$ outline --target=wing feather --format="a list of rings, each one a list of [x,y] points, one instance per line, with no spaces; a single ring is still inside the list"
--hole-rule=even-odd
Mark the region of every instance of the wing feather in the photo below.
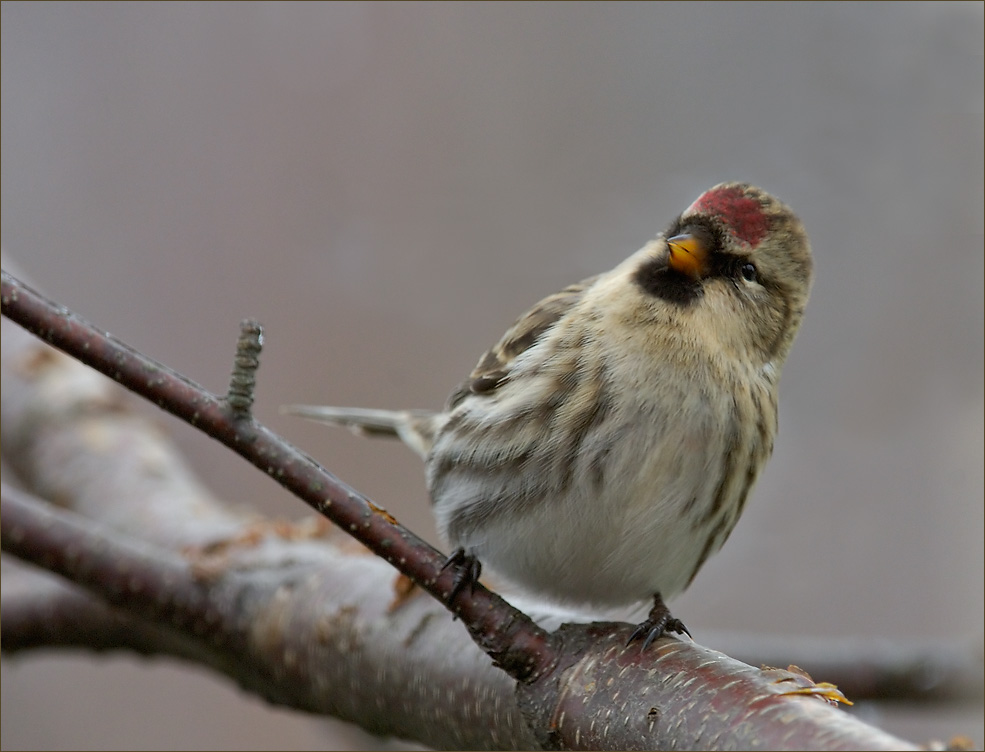
[[[595,275],[549,296],[543,299],[517,320],[496,344],[483,355],[467,379],[458,386],[448,400],[447,409],[452,409],[470,394],[489,394],[508,381],[512,364],[516,357],[534,345],[543,334],[554,327],[582,297],[585,291],[594,284],[600,275]]]

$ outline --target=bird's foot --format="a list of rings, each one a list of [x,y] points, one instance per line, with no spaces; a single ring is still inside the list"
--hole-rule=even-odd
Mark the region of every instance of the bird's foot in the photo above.
[[[690,637],[690,633],[682,622],[671,615],[660,594],[656,593],[654,597],[654,605],[645,621],[638,625],[627,641],[627,646],[636,640],[645,637],[641,650],[645,651],[652,643],[666,633],[671,632],[679,634],[686,634]]]
[[[464,548],[459,547],[452,552],[445,561],[441,568],[441,572],[452,566],[458,566],[451,589],[445,601],[450,604],[468,586],[470,593],[474,593],[475,585],[478,581],[481,574],[481,563],[474,555],[466,553]]]

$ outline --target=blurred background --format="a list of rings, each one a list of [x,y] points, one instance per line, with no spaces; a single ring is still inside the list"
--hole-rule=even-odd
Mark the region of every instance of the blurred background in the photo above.
[[[570,282],[612,267],[662,229],[703,190],[725,179],[752,181],[779,195],[800,214],[814,243],[817,278],[805,322],[783,378],[777,449],[732,538],[672,608],[698,637],[711,630],[982,643],[983,613],[983,9],[982,3],[656,4],[181,3],[85,4],[2,3],[2,244],[49,296],[217,392],[225,388],[240,319],[255,315],[267,327],[257,415],[434,542],[421,464],[407,449],[278,415],[279,404],[301,402],[388,407],[438,407],[479,356],[526,307]],[[40,654],[2,661],[3,748],[319,748],[381,745],[348,727],[267,706],[198,668],[122,655]],[[302,518],[308,509],[231,454],[151,408],[219,496],[283,517]],[[950,707],[863,706],[864,717],[918,743],[963,733],[982,745],[981,704]]]

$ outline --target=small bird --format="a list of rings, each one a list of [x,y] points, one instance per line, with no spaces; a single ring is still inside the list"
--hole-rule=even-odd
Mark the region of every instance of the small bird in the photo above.
[[[398,437],[425,460],[427,482],[440,535],[455,549],[447,564],[460,566],[450,599],[479,576],[480,563],[534,595],[568,606],[615,607],[653,600],[653,607],[629,640],[645,637],[643,649],[665,632],[688,632],[663,602],[684,590],[710,555],[722,547],[743,510],[747,496],[772,451],[777,424],[777,381],[802,319],[812,280],[812,253],[803,225],[787,206],[763,190],[745,183],[722,183],[705,192],[653,240],[610,271],[588,278],[544,299],[518,319],[451,395],[443,411],[398,411],[298,405],[284,408],[285,412],[371,434]]]

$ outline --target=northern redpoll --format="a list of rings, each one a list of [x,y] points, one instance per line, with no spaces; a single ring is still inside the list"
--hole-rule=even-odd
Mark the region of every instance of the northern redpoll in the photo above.
[[[361,432],[399,437],[425,459],[427,481],[440,534],[456,550],[448,561],[462,565],[455,592],[479,573],[478,561],[528,591],[559,603],[611,607],[655,599],[652,611],[630,639],[646,635],[645,647],[665,631],[687,631],[662,602],[685,589],[710,555],[720,549],[740,516],[749,492],[772,451],[777,423],[777,382],[800,323],[811,286],[812,256],[803,225],[787,206],[760,189],[743,183],[724,183],[705,192],[660,235],[613,269],[546,297],[515,323],[451,395],[443,412],[292,406],[285,411],[315,420],[353,427]]]

